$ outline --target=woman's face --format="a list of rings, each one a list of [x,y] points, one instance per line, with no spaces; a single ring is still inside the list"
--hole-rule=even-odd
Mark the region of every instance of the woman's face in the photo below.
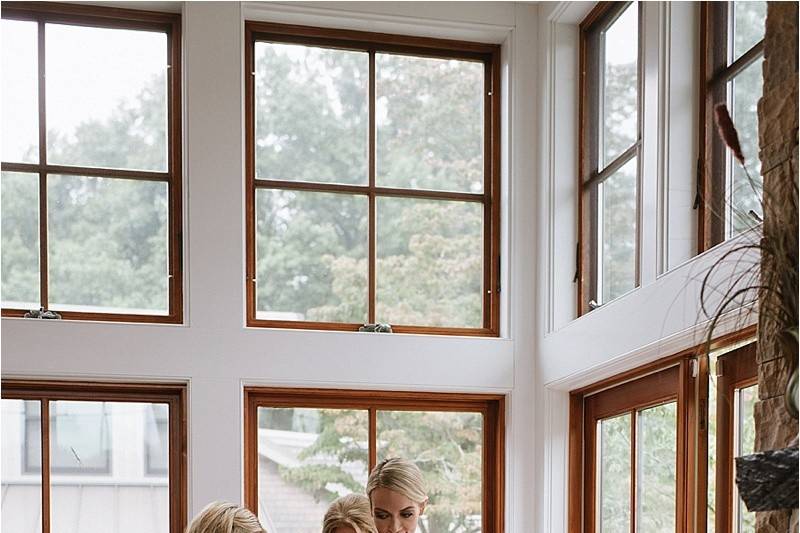
[[[417,522],[424,509],[425,504],[419,504],[411,500],[401,493],[385,488],[376,488],[371,493],[371,500],[373,517],[378,533],[415,533],[417,526]]]

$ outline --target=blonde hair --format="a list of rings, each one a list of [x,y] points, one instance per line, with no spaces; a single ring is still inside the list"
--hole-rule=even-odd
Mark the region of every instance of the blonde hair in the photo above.
[[[194,518],[186,529],[186,533],[266,533],[255,515],[247,509],[232,503],[216,501],[209,504]]]
[[[332,502],[324,516],[323,523],[322,533],[333,533],[339,527],[350,527],[357,533],[377,533],[372,517],[369,499],[365,496],[360,494],[351,494],[339,498]]]
[[[399,458],[389,458],[378,464],[369,475],[366,490],[368,497],[377,488],[385,488],[402,494],[411,500],[421,505],[428,500],[427,494],[420,469],[412,462]]]

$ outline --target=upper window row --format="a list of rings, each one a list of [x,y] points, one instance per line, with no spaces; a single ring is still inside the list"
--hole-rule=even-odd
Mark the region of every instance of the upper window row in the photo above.
[[[643,68],[643,4],[627,2],[601,2],[581,24],[581,47],[579,193],[578,198],[580,225],[577,281],[579,285],[579,314],[585,313],[625,294],[640,284],[643,209],[655,201],[642,198],[643,180],[651,180],[655,171],[645,172],[642,155],[644,102],[642,96],[645,76],[658,75],[658,68]],[[697,251],[701,252],[760,223],[762,184],[758,166],[757,102],[761,94],[764,26],[766,15],[766,2],[705,2],[699,6],[701,82],[702,103],[698,120],[700,133],[699,159],[694,206],[698,213]],[[714,119],[714,107],[725,103],[737,128],[745,159],[744,164],[738,163],[718,135]]]
[[[390,323],[395,331],[497,335],[499,318],[499,46],[248,22],[246,46],[247,200],[247,301],[249,325],[356,330],[365,323]],[[44,5],[3,10],[2,297],[4,316],[17,316],[41,307],[71,318],[172,322],[182,321],[181,241],[180,22],[177,16],[89,7]]]

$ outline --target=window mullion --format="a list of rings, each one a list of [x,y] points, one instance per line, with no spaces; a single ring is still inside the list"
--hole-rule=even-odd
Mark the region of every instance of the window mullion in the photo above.
[[[375,50],[369,50],[369,59],[368,118],[369,129],[368,136],[368,182],[369,192],[368,221],[368,323],[376,323],[376,278],[375,274],[376,268],[376,200],[375,196],[376,178],[376,125],[375,114],[376,88]],[[371,428],[373,411],[371,409]]]
[[[40,304],[43,309],[48,307],[48,266],[47,213],[47,175],[44,170],[40,170],[39,175],[39,267],[40,291]],[[39,19],[37,36],[38,72],[38,107],[39,129],[38,133],[39,147],[39,164],[41,169],[46,165],[47,160],[46,111],[45,54],[45,22]],[[47,532],[43,524],[43,533]]]
[[[369,414],[368,441],[368,472],[371,472],[377,464],[377,411],[374,406],[369,408],[368,412]]]
[[[41,401],[40,411],[41,437],[41,464],[42,516],[42,533],[50,533],[50,460],[49,415],[49,399],[44,397]]]
[[[636,525],[637,519],[636,513],[637,505],[638,479],[637,459],[638,454],[637,445],[637,427],[638,423],[637,416],[638,412],[636,408],[631,411],[631,425],[630,429],[631,449],[630,462],[631,466],[630,481],[630,533],[636,533],[637,529]]]

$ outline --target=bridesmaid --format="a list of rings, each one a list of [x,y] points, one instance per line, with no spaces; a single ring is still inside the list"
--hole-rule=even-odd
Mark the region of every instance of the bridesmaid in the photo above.
[[[375,527],[371,513],[369,500],[366,496],[359,494],[351,494],[339,498],[332,502],[324,516],[322,533],[377,533]]]
[[[390,458],[378,464],[369,475],[366,491],[370,501],[374,520],[378,533],[415,533],[417,529],[417,523],[426,506],[428,499],[421,472],[414,463],[400,458]]]

